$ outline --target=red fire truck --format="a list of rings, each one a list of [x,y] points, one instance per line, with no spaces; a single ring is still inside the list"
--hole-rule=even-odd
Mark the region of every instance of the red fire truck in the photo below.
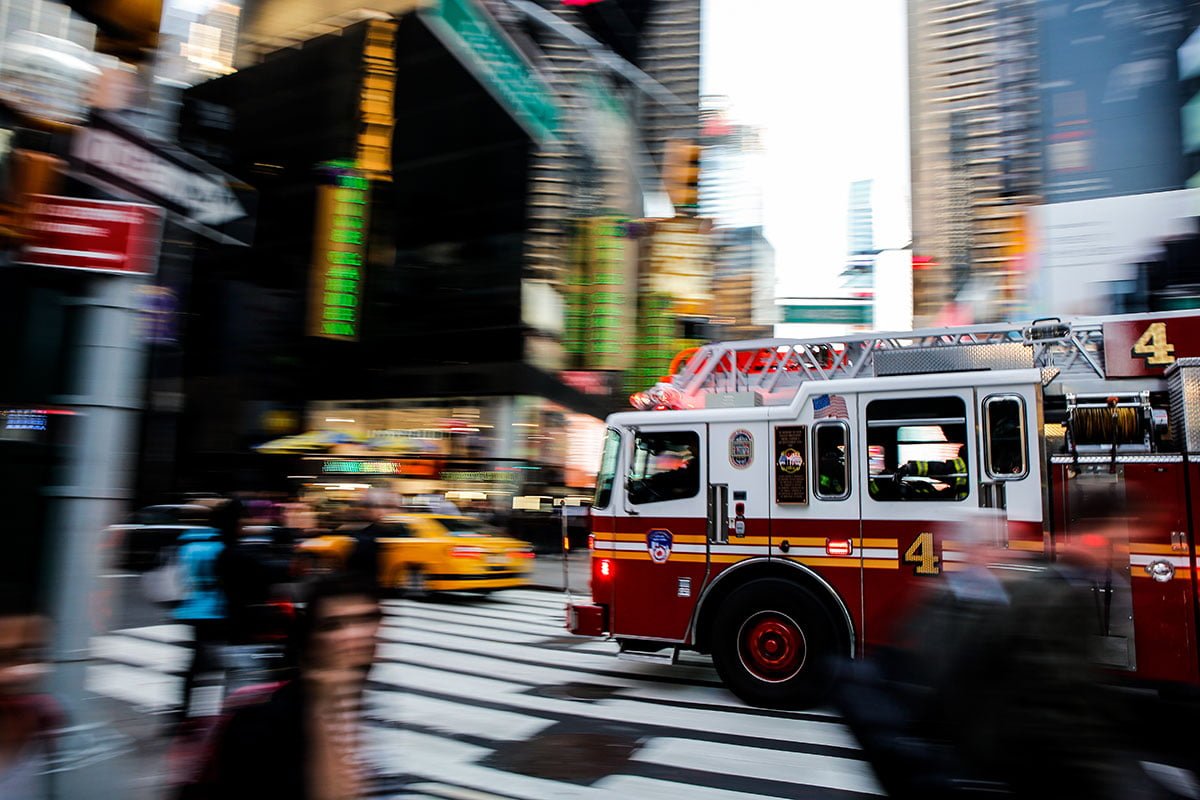
[[[1029,560],[1054,557],[1057,550],[1099,528],[1119,529],[1105,580],[1096,584],[1098,643],[1108,665],[1144,681],[1199,683],[1194,550],[1200,504],[1192,500],[1200,479],[1200,312],[1168,313],[848,336],[834,341],[767,340],[709,344],[692,353],[673,376],[632,400],[640,410],[611,415],[592,509],[591,600],[572,599],[567,624],[573,633],[615,638],[625,656],[674,662],[681,649],[709,653],[724,682],[748,703],[793,707],[818,701],[828,684],[827,656],[858,657],[885,643],[924,585],[968,563],[968,546],[958,539],[967,515],[991,519],[992,544]]]

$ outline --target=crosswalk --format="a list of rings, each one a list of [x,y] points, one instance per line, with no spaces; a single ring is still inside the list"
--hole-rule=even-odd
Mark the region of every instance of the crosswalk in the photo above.
[[[667,800],[749,800],[753,798],[849,798],[883,793],[848,730],[829,712],[772,712],[746,707],[722,687],[707,660],[696,657],[675,666],[617,660],[615,644],[569,636],[562,626],[564,598],[558,593],[530,589],[505,591],[489,597],[388,601],[376,664],[369,679],[367,758],[386,779],[382,795],[400,800],[608,800],[652,797]],[[116,631],[97,639],[93,649],[100,662],[90,668],[89,689],[150,712],[167,710],[177,704],[187,652],[188,628],[171,624]]]

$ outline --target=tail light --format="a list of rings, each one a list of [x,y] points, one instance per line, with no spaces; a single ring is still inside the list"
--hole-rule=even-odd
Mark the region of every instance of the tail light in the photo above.
[[[511,554],[513,557],[525,559],[534,559],[536,554],[531,550],[524,550],[520,551],[517,551]]]
[[[482,558],[485,553],[484,548],[475,546],[456,546],[450,549],[450,556],[458,558]]]
[[[611,578],[614,570],[614,567],[612,559],[597,559],[596,572],[599,577],[606,579]]]

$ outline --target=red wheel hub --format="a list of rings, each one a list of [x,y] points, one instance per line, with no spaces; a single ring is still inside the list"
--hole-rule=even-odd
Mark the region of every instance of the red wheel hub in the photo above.
[[[788,615],[774,611],[761,611],[749,617],[742,625],[738,637],[738,654],[744,667],[757,678],[766,682],[775,683],[786,681],[793,677],[803,668],[807,654],[806,639],[800,626]]]

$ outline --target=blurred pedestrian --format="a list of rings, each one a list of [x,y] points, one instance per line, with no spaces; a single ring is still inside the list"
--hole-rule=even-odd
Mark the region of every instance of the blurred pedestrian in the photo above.
[[[255,641],[257,621],[256,609],[266,604],[269,596],[269,583],[266,571],[248,538],[245,521],[245,508],[239,499],[233,499],[214,510],[213,519],[220,532],[222,547],[218,559],[218,574],[226,602],[227,628],[230,643],[241,644]]]
[[[378,587],[379,557],[378,537],[384,532],[380,521],[398,510],[398,502],[392,493],[384,490],[372,489],[367,492],[358,510],[358,521],[346,527],[342,532],[351,536],[354,540],[354,545],[345,565],[346,571],[357,579],[373,587]]]
[[[219,575],[218,564],[224,547],[219,530],[208,527],[190,529],[179,537],[181,546],[176,557],[183,591],[182,601],[174,610],[174,619],[192,627],[191,656],[184,680],[184,688],[179,717],[181,722],[188,718],[192,709],[192,697],[198,676],[206,672],[220,671],[222,667],[219,648],[226,639],[226,600]]]
[[[42,617],[26,612],[0,613],[0,798],[7,800],[43,800],[52,797],[49,768],[54,755],[56,731],[62,727],[62,715],[56,701],[39,691],[38,683],[46,671],[44,655],[46,624]]]
[[[991,547],[979,528],[955,533],[956,542],[974,538],[961,571],[946,572],[930,589],[897,639],[899,647],[876,654],[873,661],[858,665],[841,683],[836,701],[872,763],[885,789],[894,796],[957,797],[976,791],[1002,791],[1016,796],[1126,800],[1163,796],[1139,765],[1118,727],[1095,652],[1094,567],[1098,562],[1073,557],[1056,562],[1013,563],[1011,551]]]
[[[371,776],[362,756],[362,693],[375,653],[382,610],[372,587],[347,576],[330,575],[319,578],[308,588],[304,612],[300,614],[291,640],[297,675],[272,692],[265,702],[236,709],[219,736],[215,752],[214,796],[227,800],[270,798],[281,800],[350,800],[367,796]]]

